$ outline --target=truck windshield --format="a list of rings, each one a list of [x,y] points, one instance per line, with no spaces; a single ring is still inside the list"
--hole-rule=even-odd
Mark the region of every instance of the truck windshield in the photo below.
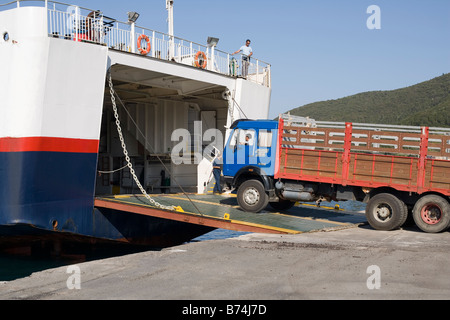
[[[241,145],[253,146],[255,143],[256,138],[256,134],[255,130],[252,129],[248,130],[238,129],[234,131],[232,139],[230,141],[230,147],[234,147],[237,145]]]

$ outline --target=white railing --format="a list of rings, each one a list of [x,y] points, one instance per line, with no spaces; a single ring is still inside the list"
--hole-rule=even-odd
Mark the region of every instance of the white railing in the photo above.
[[[167,60],[235,77],[244,77],[248,80],[271,88],[271,67],[268,63],[252,58],[248,66],[248,72],[246,72],[245,61],[239,56],[235,56],[212,47],[203,45],[149,29],[136,26],[134,23],[126,23],[104,16],[102,12],[77,6],[73,6],[55,1],[35,1],[23,0],[0,5],[0,10],[7,9],[13,7],[45,5],[48,12],[48,32],[51,37],[73,41],[87,42],[106,46],[111,49],[123,51],[163,60]],[[141,52],[138,47],[139,38],[141,46]]]

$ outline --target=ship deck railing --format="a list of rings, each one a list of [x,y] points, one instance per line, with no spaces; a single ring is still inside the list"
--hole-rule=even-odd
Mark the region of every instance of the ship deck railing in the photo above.
[[[243,59],[241,55],[234,55],[219,50],[212,46],[204,45],[146,28],[137,26],[131,22],[123,22],[107,17],[100,11],[54,1],[38,1],[22,0],[0,5],[0,11],[16,7],[31,6],[43,6],[47,7],[48,33],[50,37],[74,41],[93,43],[106,46],[111,49],[139,55],[144,55],[138,48],[138,42],[141,38],[141,49],[148,49],[147,57],[176,62],[182,64],[197,67],[196,58],[199,53],[203,53],[206,57],[206,65],[202,59],[203,55],[200,54],[198,64],[206,67],[202,69],[237,78],[245,75]],[[248,71],[245,79],[270,88],[271,84],[271,64],[252,57],[248,67]],[[149,49],[147,46],[148,38]]]

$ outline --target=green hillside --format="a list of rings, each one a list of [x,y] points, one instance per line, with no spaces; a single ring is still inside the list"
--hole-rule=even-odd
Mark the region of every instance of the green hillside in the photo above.
[[[333,121],[362,123],[385,124],[442,127],[450,127],[450,74],[444,74],[444,75],[422,83],[406,88],[390,91],[381,91],[367,92],[336,100],[318,102],[294,109],[290,111],[292,115],[304,116],[308,116],[318,121]]]

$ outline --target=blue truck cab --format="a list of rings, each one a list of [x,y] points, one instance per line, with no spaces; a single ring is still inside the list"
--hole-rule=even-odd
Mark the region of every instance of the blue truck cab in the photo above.
[[[224,176],[229,177],[236,177],[239,172],[246,171],[253,168],[258,170],[269,176],[273,176],[275,169],[275,161],[277,144],[278,128],[278,121],[267,121],[263,120],[257,121],[249,121],[241,120],[234,123],[231,128],[232,130],[224,151]]]
[[[231,127],[231,132],[224,149],[223,162],[223,173],[225,183],[232,189],[237,190],[239,205],[245,210],[251,212],[258,212],[270,202],[278,202],[279,200],[275,192],[274,180],[277,151],[278,131],[278,121],[262,120],[238,120]]]

